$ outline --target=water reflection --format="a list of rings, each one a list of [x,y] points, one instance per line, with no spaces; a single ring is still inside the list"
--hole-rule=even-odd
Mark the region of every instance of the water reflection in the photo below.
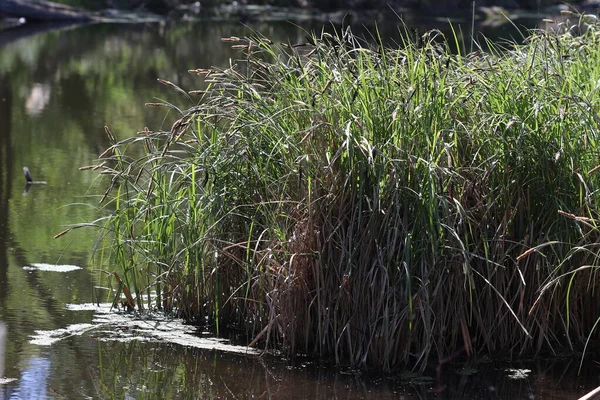
[[[34,83],[30,90],[29,94],[27,97],[25,105],[26,113],[30,116],[38,116],[44,109],[48,104],[50,99],[51,89],[50,84]]]
[[[4,361],[5,345],[6,327],[4,322],[0,321],[0,380],[5,378],[4,377]]]
[[[470,366],[451,366],[443,371],[437,383],[432,375],[418,376],[407,371],[392,377],[363,374],[357,371],[339,371],[326,365],[320,366],[308,360],[299,359],[292,362],[271,357],[253,358],[189,348],[174,347],[164,343],[151,345],[141,342],[120,343],[99,343],[99,365],[91,369],[91,375],[100,398],[115,399],[128,397],[146,399],[196,398],[208,399],[239,398],[292,399],[424,399],[526,399],[571,400],[585,394],[591,382],[598,382],[597,369],[589,370],[580,377],[575,376],[570,363],[547,360],[527,361],[519,363],[495,363],[483,360]],[[436,390],[441,383],[443,390]]]
[[[10,399],[44,399],[48,398],[47,383],[50,373],[51,362],[43,357],[33,357],[28,360],[27,366],[24,369],[19,380],[19,382],[13,393],[11,394]]]
[[[11,196],[11,190],[12,186],[9,178],[12,174],[11,127],[10,110],[11,110],[12,98],[8,82],[8,77],[0,77],[0,313],[3,312],[7,290],[7,248],[6,244],[8,239],[8,203]]]
[[[134,398],[147,399],[197,398],[206,399],[240,398],[289,399],[295,398],[302,399],[361,399],[365,398],[396,399],[403,393],[405,399],[419,398],[402,390],[398,384],[396,393],[382,378],[370,382],[360,379],[352,373],[342,374],[323,368],[315,368],[311,363],[295,367],[275,359],[258,359],[200,350],[181,348],[175,349],[166,343],[153,346],[152,350],[144,343],[132,342],[118,346],[112,343],[100,344],[100,366],[93,372],[100,397],[110,399]]]

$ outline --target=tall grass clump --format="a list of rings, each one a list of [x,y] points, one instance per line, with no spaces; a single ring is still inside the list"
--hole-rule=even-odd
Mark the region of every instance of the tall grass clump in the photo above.
[[[104,200],[115,211],[107,218],[103,238],[117,267],[118,286],[129,293],[129,307],[145,307],[144,295],[152,289],[151,306],[175,311],[186,318],[217,326],[235,325],[251,334],[251,344],[334,358],[338,363],[390,369],[403,363],[421,368],[429,362],[442,362],[460,354],[497,353],[520,354],[539,350],[580,349],[589,336],[600,310],[594,298],[597,281],[594,268],[579,271],[569,286],[551,281],[587,263],[598,263],[595,246],[575,255],[572,245],[595,244],[600,236],[596,230],[598,177],[593,173],[599,163],[600,41],[593,17],[583,18],[588,24],[579,34],[532,32],[527,44],[500,47],[486,42],[487,52],[452,54],[448,41],[437,31],[428,32],[417,43],[407,39],[394,48],[364,44],[348,30],[332,35],[324,33],[298,45],[274,44],[260,35],[250,38],[225,38],[244,54],[224,70],[191,70],[209,84],[198,103],[180,115],[169,131],[142,131],[136,137],[113,142],[98,168],[111,179]],[[173,89],[186,93],[170,82],[161,81]],[[586,220],[578,225],[569,216]]]

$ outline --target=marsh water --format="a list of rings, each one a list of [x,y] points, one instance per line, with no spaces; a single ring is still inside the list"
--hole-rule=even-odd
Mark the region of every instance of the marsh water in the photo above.
[[[387,377],[337,368],[305,358],[290,360],[275,356],[261,356],[177,321],[157,315],[150,319],[109,309],[112,292],[101,269],[111,267],[93,264],[90,257],[99,233],[93,228],[77,230],[56,240],[52,237],[75,223],[95,220],[111,210],[99,208],[98,200],[103,188],[93,171],[79,171],[79,167],[90,164],[109,145],[102,128],[107,124],[119,138],[132,135],[146,127],[154,129],[168,128],[176,116],[162,109],[144,107],[144,103],[163,99],[184,108],[192,105],[184,97],[157,83],[156,78],[167,79],[189,90],[200,88],[201,82],[186,70],[200,67],[225,66],[238,54],[220,41],[220,37],[245,35],[252,28],[279,42],[303,41],[307,30],[321,28],[311,24],[272,23],[245,27],[238,23],[199,23],[177,22],[157,24],[64,26],[46,32],[46,26],[25,30],[0,31],[0,399],[170,398],[227,399],[261,398],[386,399],[460,398],[533,399],[574,399],[600,385],[599,368],[591,354],[578,375],[579,357],[575,355],[514,361],[482,359],[433,367],[422,376],[404,370]],[[48,182],[26,187],[22,167],[27,166],[35,180]],[[391,41],[397,26],[386,27]]]

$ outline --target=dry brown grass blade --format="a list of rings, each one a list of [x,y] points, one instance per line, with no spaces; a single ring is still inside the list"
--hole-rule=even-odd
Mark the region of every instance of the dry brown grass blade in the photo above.
[[[516,258],[516,261],[519,261],[525,258],[535,252],[536,252],[542,248],[554,245],[560,243],[560,241],[549,241],[551,242],[544,243],[529,249],[521,254]]]
[[[116,138],[111,131],[108,126],[105,126],[104,129],[107,136],[111,144],[115,144],[116,142]]]
[[[56,239],[59,238],[65,235],[71,231],[72,229],[73,228],[68,228],[70,229],[67,229],[59,233],[52,238]]]
[[[200,69],[192,69],[188,70],[188,73],[193,74],[204,77],[207,77],[213,73],[213,70],[209,69],[202,69],[198,68]]]
[[[123,282],[122,281],[118,273],[114,272],[110,275],[114,276],[118,283],[125,296],[125,304],[124,304],[127,308],[131,310],[135,309],[135,302],[127,285]]]
[[[170,81],[158,78],[157,77],[157,81],[162,84],[164,85],[172,88],[178,92],[184,95],[189,99],[190,99],[188,93],[172,82]]]

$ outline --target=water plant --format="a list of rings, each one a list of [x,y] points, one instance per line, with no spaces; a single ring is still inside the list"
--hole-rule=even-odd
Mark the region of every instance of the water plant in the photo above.
[[[180,114],[169,131],[142,130],[137,136],[117,141],[110,131],[111,145],[95,168],[110,179],[103,199],[113,211],[104,221],[103,239],[119,272],[119,286],[132,292],[129,306],[143,308],[145,293],[152,305],[201,323],[236,325],[251,334],[250,344],[335,358],[338,363],[390,369],[402,364],[423,368],[430,362],[444,362],[461,354],[506,352],[516,354],[562,347],[581,348],[597,319],[595,268],[579,269],[569,285],[552,284],[552,295],[539,295],[549,280],[573,272],[582,262],[597,265],[597,179],[600,91],[600,39],[594,17],[581,17],[586,29],[557,33],[533,32],[525,45],[485,43],[487,51],[451,53],[448,40],[434,30],[414,40],[404,39],[394,48],[384,47],[376,34],[369,45],[348,30],[309,36],[304,44],[275,44],[263,36],[223,39],[243,53],[226,68],[190,70],[204,80],[206,88],[188,93],[169,81],[160,81],[170,89],[202,98],[185,111],[161,102]],[[562,215],[573,215],[579,225]]]

